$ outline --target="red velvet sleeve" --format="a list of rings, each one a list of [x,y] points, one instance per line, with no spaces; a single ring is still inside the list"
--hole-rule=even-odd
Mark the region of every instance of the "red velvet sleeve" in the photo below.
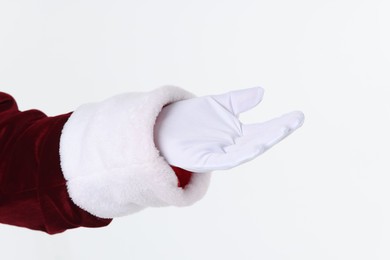
[[[59,142],[62,129],[71,114],[69,113],[53,117],[49,117],[39,110],[19,111],[15,100],[8,94],[0,92],[0,223],[18,226],[53,234],[59,233],[69,229],[80,227],[101,227],[106,226],[113,220],[99,218],[88,213],[73,203],[67,192],[66,183],[60,167],[59,148]],[[190,180],[192,173],[177,167],[172,167],[178,178],[178,186],[184,188]]]
[[[10,95],[0,92],[0,223],[14,225],[42,231],[52,234],[59,233],[71,228],[84,227],[101,227],[109,224],[112,219],[102,219],[94,216],[76,206],[71,200],[67,193],[66,182],[60,169],[59,146],[60,137],[63,126],[71,114],[70,113],[53,117],[49,117],[37,110],[19,111],[16,102]]]

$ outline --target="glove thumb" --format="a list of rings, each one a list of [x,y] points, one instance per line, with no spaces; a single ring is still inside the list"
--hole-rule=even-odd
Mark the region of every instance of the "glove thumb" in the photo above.
[[[259,87],[250,88],[239,90],[233,91],[218,95],[211,95],[210,97],[212,98],[221,105],[229,111],[235,115],[242,113],[249,110],[254,107],[260,103],[263,97],[264,92],[263,88]]]

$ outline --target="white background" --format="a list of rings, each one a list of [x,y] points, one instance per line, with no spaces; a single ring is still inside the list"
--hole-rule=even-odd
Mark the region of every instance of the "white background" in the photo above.
[[[269,1],[243,0],[164,0],[127,1],[123,0],[70,0],[66,1],[52,0],[0,0],[0,90],[13,94],[22,110],[37,108],[51,115],[67,113],[83,103],[100,100],[125,91],[148,91],[165,84],[180,86],[200,96],[261,85],[266,89],[263,104],[242,116],[242,122],[258,122],[292,110],[302,110],[307,117],[304,126],[284,141],[257,159],[234,169],[215,173],[206,197],[193,206],[185,208],[148,209],[133,215],[116,219],[107,228],[70,230],[55,236],[0,224],[0,259],[311,259],[390,259],[390,179],[389,175],[390,119],[390,2],[386,0]]]

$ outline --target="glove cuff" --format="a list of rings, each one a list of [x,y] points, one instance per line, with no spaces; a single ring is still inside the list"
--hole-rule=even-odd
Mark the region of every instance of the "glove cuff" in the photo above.
[[[127,215],[149,206],[157,207],[173,205],[178,206],[185,206],[190,205],[202,198],[207,191],[211,173],[193,174],[188,184],[183,188],[177,187],[178,180],[172,168],[160,154],[155,145],[153,132],[156,119],[163,106],[173,102],[194,97],[194,95],[180,88],[172,86],[164,86],[149,92],[126,93],[112,97],[101,102],[85,104],[76,109],[63,127],[60,142],[60,155],[62,171],[67,182],[68,193],[75,204],[94,215],[103,218],[111,218]]]

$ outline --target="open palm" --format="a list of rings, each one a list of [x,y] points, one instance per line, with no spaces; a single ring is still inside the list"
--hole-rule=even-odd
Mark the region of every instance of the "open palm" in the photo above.
[[[157,120],[155,127],[155,139],[156,145],[162,154],[170,164],[193,172],[205,172],[229,169],[255,158],[283,139],[303,124],[304,116],[302,112],[296,111],[265,122],[252,124],[244,124],[239,121],[238,115],[256,106],[262,99],[264,91],[259,87],[247,89],[234,91],[224,94],[193,98],[173,103],[163,108]]]

